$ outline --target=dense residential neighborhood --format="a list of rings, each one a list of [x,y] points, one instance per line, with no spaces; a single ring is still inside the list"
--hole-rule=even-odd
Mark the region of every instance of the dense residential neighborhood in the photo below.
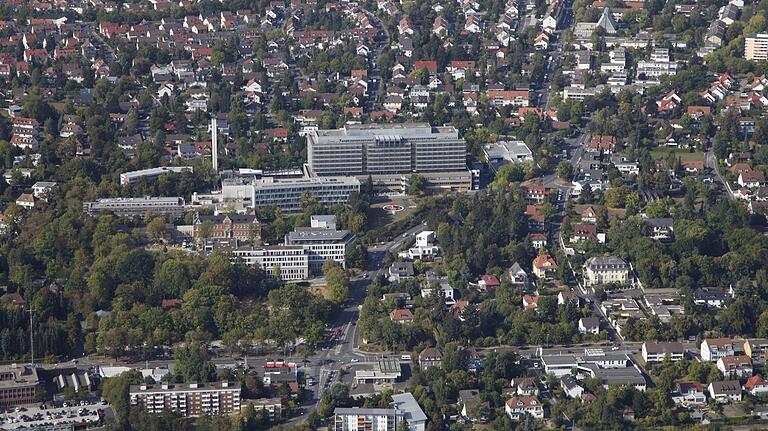
[[[424,0],[420,1],[214,0],[8,0],[0,3],[0,354],[0,429],[441,431],[489,430],[760,429],[768,425],[768,182],[768,3],[733,0],[698,2],[683,0]]]

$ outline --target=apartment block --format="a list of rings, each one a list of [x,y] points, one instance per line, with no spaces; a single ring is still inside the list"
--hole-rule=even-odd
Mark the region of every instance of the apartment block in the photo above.
[[[366,408],[336,408],[334,411],[334,419],[333,430],[338,431],[397,431],[402,429],[401,424],[404,420],[404,412],[396,409]]]
[[[747,34],[745,37],[744,58],[752,61],[764,61],[768,60],[768,33],[759,33],[757,34]]]
[[[749,339],[744,342],[744,350],[746,355],[750,356],[753,360],[757,361],[764,362],[768,359],[768,339]]]
[[[129,398],[131,406],[144,408],[148,413],[161,413],[167,410],[175,411],[185,417],[239,413],[241,406],[241,387],[239,382],[232,382],[223,381],[210,383],[171,384],[151,385],[130,385]]]
[[[730,356],[734,356],[736,351],[735,345],[736,341],[728,338],[718,338],[716,339],[705,339],[700,346],[700,353],[703,361],[716,362],[723,357]]]
[[[674,362],[684,359],[685,351],[683,344],[679,342],[645,342],[642,346],[642,357],[646,363],[657,362],[663,362],[667,356]]]

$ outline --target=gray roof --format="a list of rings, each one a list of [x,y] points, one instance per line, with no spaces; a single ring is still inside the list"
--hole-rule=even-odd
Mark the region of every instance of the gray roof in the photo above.
[[[402,394],[392,395],[393,405],[399,410],[403,411],[406,420],[409,424],[413,424],[415,422],[426,422],[427,417],[411,393],[404,393]]]
[[[568,389],[573,389],[581,386],[577,380],[572,376],[572,375],[568,374],[564,376],[561,379],[562,384]]]
[[[599,318],[592,316],[591,317],[587,317],[581,318],[581,321],[584,327],[587,328],[599,326],[600,322]]]
[[[597,369],[596,374],[603,384],[608,385],[645,384],[647,383],[644,377],[633,367],[626,367],[628,368]]]
[[[715,381],[711,383],[714,394],[726,394],[733,395],[741,393],[741,387],[739,381],[735,380],[731,381]]]
[[[646,220],[646,224],[652,227],[663,228],[672,227],[674,222],[673,218],[667,218],[650,218]]]
[[[587,260],[584,267],[623,267],[627,265],[625,261],[618,257],[612,256],[596,256]]]
[[[469,389],[465,390],[460,390],[459,393],[459,401],[465,404],[478,397],[480,392],[476,389]]]

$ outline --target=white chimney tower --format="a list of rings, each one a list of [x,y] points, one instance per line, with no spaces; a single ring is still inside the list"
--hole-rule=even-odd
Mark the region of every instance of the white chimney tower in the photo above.
[[[212,147],[211,152],[212,150],[212,167],[214,172],[218,173],[218,136],[217,138],[218,131],[217,124],[217,120],[214,115],[211,120],[211,131]]]

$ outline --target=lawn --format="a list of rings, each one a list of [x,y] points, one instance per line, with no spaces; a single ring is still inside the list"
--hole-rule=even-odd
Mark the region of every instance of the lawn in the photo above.
[[[658,148],[657,148],[655,148],[650,152],[653,159],[657,160],[660,159],[665,159],[671,151],[682,160],[694,160],[701,161],[705,160],[706,153],[702,152],[691,152],[687,149]]]

